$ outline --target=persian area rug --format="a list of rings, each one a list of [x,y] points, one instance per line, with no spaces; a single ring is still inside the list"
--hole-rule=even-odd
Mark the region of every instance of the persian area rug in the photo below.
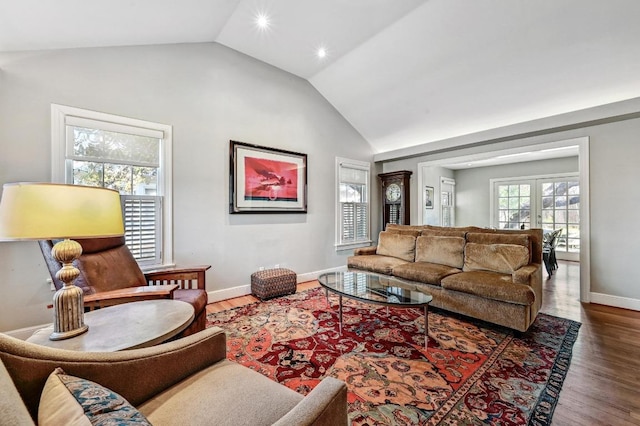
[[[540,313],[528,332],[518,334],[507,329],[433,309],[429,310],[429,348],[424,349],[424,318],[422,309],[387,308],[343,298],[343,333],[339,333],[337,297],[330,294],[330,308],[321,287],[295,294],[209,315],[208,326],[218,325],[227,332],[227,357],[303,394],[309,393],[323,377],[332,376],[345,381],[348,386],[349,417],[352,425],[460,425],[493,424],[500,425],[549,424],[568,368],[580,323]]]

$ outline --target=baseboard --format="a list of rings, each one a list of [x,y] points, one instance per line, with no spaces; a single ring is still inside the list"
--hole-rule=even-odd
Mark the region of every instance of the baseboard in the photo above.
[[[247,295],[251,294],[251,285],[243,285],[231,288],[212,291],[208,291],[208,303],[212,303],[224,300]],[[306,282],[316,280],[318,276],[324,273],[342,271],[346,271],[346,266],[342,266],[338,267],[323,270],[306,273],[298,274],[296,279],[298,283]]]
[[[640,300],[630,298],[615,296],[604,294],[591,292],[590,297],[591,303],[601,304],[604,305],[621,308],[628,309],[636,311],[640,311]]]
[[[312,272],[308,273],[300,274],[297,275],[297,282],[299,283],[311,281],[316,280],[318,276],[324,273],[333,272],[344,271],[348,270],[346,266],[341,266],[339,267],[331,268],[319,271]]]
[[[212,303],[224,300],[247,295],[251,294],[251,288],[249,284],[241,286],[219,290],[211,291],[207,292],[208,298],[208,303]]]

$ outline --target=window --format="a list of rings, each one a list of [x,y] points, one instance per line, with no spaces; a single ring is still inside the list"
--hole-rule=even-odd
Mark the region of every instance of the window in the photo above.
[[[52,109],[52,181],[63,183],[111,188],[119,191],[121,195],[126,243],[140,265],[149,267],[172,263],[171,242],[171,156],[171,130],[170,126],[53,104]]]
[[[341,250],[370,244],[369,221],[369,186],[370,164],[365,162],[336,158],[337,189],[337,208],[336,247]]]

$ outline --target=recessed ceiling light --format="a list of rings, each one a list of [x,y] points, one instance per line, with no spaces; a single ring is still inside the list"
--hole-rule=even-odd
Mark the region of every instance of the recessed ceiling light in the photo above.
[[[322,47],[320,47],[317,51],[317,56],[322,59],[323,57],[324,59],[327,55],[327,51],[326,48]]]
[[[256,16],[255,21],[256,26],[260,29],[264,30],[268,29],[270,25],[270,21],[268,16],[265,14],[261,13]]]

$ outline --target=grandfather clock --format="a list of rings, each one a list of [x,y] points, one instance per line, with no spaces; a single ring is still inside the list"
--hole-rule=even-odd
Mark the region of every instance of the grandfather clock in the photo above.
[[[381,179],[382,189],[382,201],[383,223],[383,229],[386,228],[386,224],[390,223],[395,224],[402,224],[406,225],[410,224],[410,181],[411,171],[397,171],[377,175]]]

